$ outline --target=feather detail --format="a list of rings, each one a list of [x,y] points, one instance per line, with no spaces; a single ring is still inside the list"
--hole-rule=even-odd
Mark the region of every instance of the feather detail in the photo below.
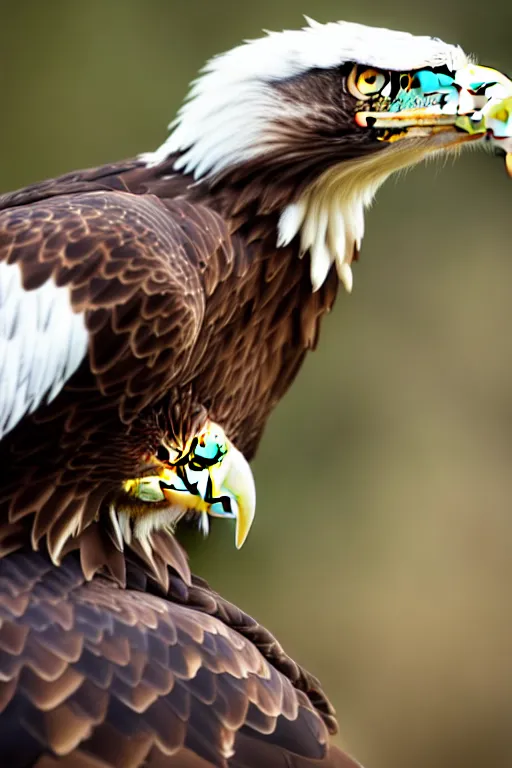
[[[58,288],[51,278],[33,290],[27,290],[22,283],[22,273],[18,265],[0,261],[0,438],[14,428],[25,414],[34,412],[44,401],[51,402],[86,357],[89,339],[83,315],[73,313],[68,289]]]
[[[0,753],[8,765],[35,764],[51,768],[143,768],[200,768],[206,759],[211,764],[233,768],[258,768],[264,764],[295,768],[357,768],[356,762],[330,744],[328,733],[335,728],[332,709],[314,678],[290,659],[268,631],[249,616],[216,594],[203,580],[193,577],[186,585],[174,571],[165,592],[140,579],[140,570],[128,571],[126,589],[101,576],[86,582],[76,555],[68,554],[57,568],[45,555],[26,551],[0,559],[0,604],[3,618],[0,633],[1,710]]]

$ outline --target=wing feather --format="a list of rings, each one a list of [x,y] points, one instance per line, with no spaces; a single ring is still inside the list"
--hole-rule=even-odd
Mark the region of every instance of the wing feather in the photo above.
[[[24,416],[53,401],[87,358],[100,391],[119,400],[121,417],[125,420],[165,392],[187,361],[199,333],[204,311],[204,292],[192,251],[200,251],[195,258],[206,258],[219,248],[214,212],[203,210],[204,226],[212,231],[208,237],[190,228],[184,227],[179,210],[170,211],[156,198],[116,192],[85,192],[48,198],[0,211],[0,439],[12,430]]]
[[[18,265],[0,261],[0,439],[12,429],[25,414],[32,413],[43,403],[52,401],[86,356],[89,338],[83,314],[73,314],[68,289],[57,287],[51,279],[32,291],[25,290],[22,280],[22,272]]]
[[[249,639],[206,612],[147,593],[120,589],[104,578],[85,583],[77,560],[69,555],[58,568],[38,553],[17,553],[0,561],[0,764],[16,768],[27,766],[62,768],[79,765],[107,768],[231,768],[261,768],[262,764],[290,768],[358,768],[355,762],[328,744],[328,732],[322,716],[304,693],[270,663]],[[72,626],[59,620],[52,607],[58,603],[70,607],[73,618]],[[295,706],[284,706],[285,699],[293,699]]]

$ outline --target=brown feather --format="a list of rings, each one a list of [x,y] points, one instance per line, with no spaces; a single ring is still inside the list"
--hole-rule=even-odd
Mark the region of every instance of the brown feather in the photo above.
[[[68,539],[100,520],[108,530],[108,499],[120,491],[122,481],[140,474],[143,456],[152,455],[162,438],[187,440],[209,417],[223,426],[227,435],[249,459],[253,455],[268,416],[297,373],[307,350],[316,344],[320,320],[335,300],[337,281],[333,274],[319,292],[312,294],[307,259],[297,259],[297,244],[275,250],[278,205],[267,200],[258,208],[257,201],[264,189],[257,177],[238,179],[238,170],[212,187],[204,184],[190,185],[188,178],[172,172],[172,157],[157,168],[144,168],[137,160],[77,172],[0,197],[0,259],[19,266],[27,292],[49,281],[68,288],[73,311],[84,313],[89,339],[89,356],[50,405],[42,405],[0,441],[0,463],[5,471],[0,486],[0,519],[24,524],[2,531],[2,551],[9,552],[31,539],[34,547],[45,541],[56,562],[73,546]],[[119,548],[109,535],[91,545],[84,532],[78,543],[88,578],[101,569],[124,583]],[[145,568],[167,588],[167,564],[174,564],[184,576],[186,567],[162,540],[169,534],[160,534],[152,559],[138,551]]]
[[[328,745],[328,728],[332,727],[333,712],[315,680],[293,663],[267,631],[196,578],[188,586],[174,573],[167,596],[156,596],[160,588],[148,581],[139,592],[130,588],[132,575],[140,581],[141,569],[128,567],[128,589],[120,589],[114,582],[98,576],[86,583],[76,555],[68,555],[58,567],[40,553],[18,553],[0,560],[0,672],[6,683],[0,690],[0,703],[4,707],[0,725],[0,764],[13,768],[78,766],[113,768],[239,766],[258,768],[263,764],[301,768],[356,768],[356,764]],[[74,619],[71,627],[60,625],[50,609],[57,601],[70,607]],[[26,598],[23,611],[11,612],[11,594]]]

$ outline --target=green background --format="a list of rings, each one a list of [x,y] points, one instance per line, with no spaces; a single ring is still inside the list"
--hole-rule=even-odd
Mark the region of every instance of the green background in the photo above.
[[[512,658],[511,557],[512,357],[510,347],[512,265],[510,251],[512,181],[506,177],[503,162],[481,152],[421,167],[387,183],[367,217],[367,232],[351,298],[342,295],[325,324],[318,351],[310,356],[296,383],[271,420],[254,466],[258,490],[258,518],[242,552],[234,551],[231,525],[218,523],[208,541],[190,537],[193,566],[218,589],[268,626],[293,656],[321,678],[339,713],[342,742],[370,768],[501,768],[512,765]],[[5,190],[72,169],[128,157],[157,146],[198,68],[207,57],[267,28],[300,27],[303,11],[322,21],[342,18],[437,36],[477,53],[481,63],[512,69],[510,38],[512,7],[501,0],[477,4],[437,0],[408,6],[399,0],[344,4],[327,0],[261,0],[252,4],[222,0],[113,0],[14,2],[0,2],[1,161],[0,186]]]

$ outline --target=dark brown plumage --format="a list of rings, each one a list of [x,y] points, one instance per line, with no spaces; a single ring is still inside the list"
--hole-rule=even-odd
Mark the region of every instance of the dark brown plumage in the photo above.
[[[49,278],[69,287],[73,307],[85,311],[91,340],[89,356],[52,403],[28,416],[0,442],[0,466],[6,470],[0,484],[0,542],[0,763],[15,768],[186,768],[220,767],[355,768],[356,763],[327,742],[336,727],[333,712],[316,681],[290,660],[266,630],[189,574],[185,555],[167,531],[153,532],[151,556],[134,540],[123,554],[115,544],[105,507],[123,479],[143,470],[142,457],[155,451],[162,437],[195,431],[207,415],[219,422],[248,457],[253,454],[267,417],[295,375],[305,353],[316,342],[319,318],[331,306],[337,287],[332,278],[320,292],[311,294],[307,268],[296,270],[296,248],[275,253],[267,247],[276,221],[256,218],[254,222],[221,218],[215,197],[199,201],[186,190],[187,179],[163,180],[164,170],[142,169],[136,161],[55,180],[0,199],[0,259],[19,263],[28,292]],[[58,568],[47,557],[78,518],[81,533],[66,540]],[[26,551],[29,544],[39,547],[43,555]],[[243,249],[241,235],[252,244]],[[92,577],[99,571],[111,578]]]
[[[228,207],[238,203],[226,184],[220,193],[189,186],[190,180],[178,174],[168,178],[169,165],[149,170],[135,161],[65,176],[0,198],[0,261],[19,265],[27,292],[50,280],[69,289],[73,312],[84,312],[90,339],[89,355],[52,403],[27,416],[0,442],[0,464],[5,472],[0,486],[0,517],[3,521],[1,552],[8,553],[30,540],[56,554],[71,531],[86,531],[98,518],[108,526],[105,505],[124,479],[140,475],[163,436],[190,435],[210,416],[247,457],[251,459],[268,416],[295,376],[307,349],[315,345],[321,316],[331,307],[337,289],[334,275],[318,293],[312,293],[307,269],[297,258],[297,245],[277,251],[269,244],[275,240],[276,216],[231,216]],[[115,547],[104,546],[106,566],[111,575],[122,580],[122,566]],[[83,567],[90,577],[93,557],[87,549],[90,533],[82,539]]]
[[[85,582],[78,560],[70,554],[58,568],[43,555],[21,552],[0,560],[0,765],[12,768],[198,768],[217,767],[256,768],[266,765],[278,768],[357,768],[356,763],[334,747],[328,748],[328,733],[336,730],[333,712],[317,681],[292,661],[265,628],[210,589],[204,581],[194,578],[189,586],[173,572],[165,599],[141,575],[141,569],[129,563],[126,590],[103,578]]]
[[[277,34],[243,45],[208,64],[162,147],[140,158],[64,176],[0,197],[0,328],[0,764],[16,768],[261,768],[355,768],[355,763],[328,743],[335,726],[334,715],[317,682],[290,660],[269,633],[189,574],[186,557],[174,537],[174,526],[183,514],[197,515],[207,531],[209,514],[237,518],[236,544],[240,546],[254,514],[255,494],[249,467],[269,415],[296,376],[306,354],[317,342],[321,318],[333,305],[340,279],[349,292],[364,230],[364,210],[388,175],[438,152],[490,137],[483,112],[512,89],[501,73],[475,67],[460,49],[437,40],[342,23],[323,26],[310,22],[307,30]]]

